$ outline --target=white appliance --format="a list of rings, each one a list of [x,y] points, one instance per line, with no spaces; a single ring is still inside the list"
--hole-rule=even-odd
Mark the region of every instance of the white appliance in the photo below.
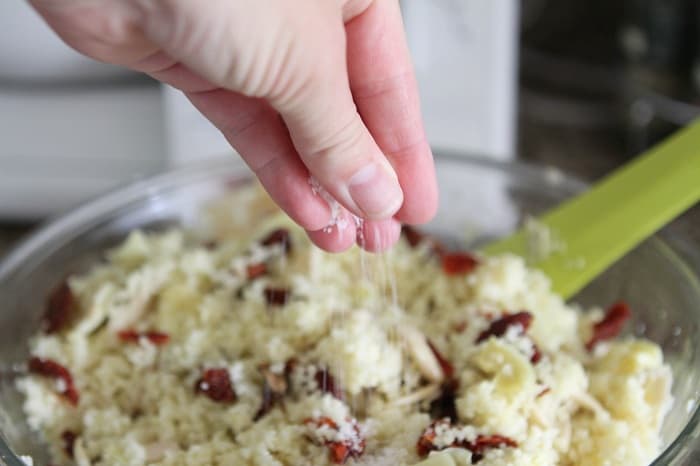
[[[405,26],[420,89],[423,115],[429,140],[433,146],[501,159],[511,159],[515,152],[517,52],[519,2],[512,0],[402,0]]]
[[[32,220],[61,211],[135,177],[161,170],[166,163],[162,111],[158,85],[119,67],[99,63],[84,57],[62,43],[26,1],[0,2],[0,18],[4,19],[0,34],[0,218],[6,220]]]
[[[181,93],[118,68],[94,62],[74,52],[57,38],[25,1],[0,2],[0,17],[6,19],[0,33],[0,219],[32,220],[67,209],[104,191],[133,179],[196,160],[234,156],[233,152],[219,133],[192,108]],[[514,150],[516,31],[517,4],[516,0],[403,0],[406,28],[416,67],[429,139],[434,146],[501,158],[512,157]]]

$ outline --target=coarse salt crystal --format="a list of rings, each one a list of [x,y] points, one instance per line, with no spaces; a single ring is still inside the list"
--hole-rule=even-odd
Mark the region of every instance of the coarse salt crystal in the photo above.
[[[340,232],[348,227],[348,221],[342,214],[342,208],[340,204],[320,183],[315,177],[310,176],[308,181],[314,195],[320,196],[328,205],[331,210],[331,217],[327,226],[322,229],[326,233],[330,233],[335,226]]]

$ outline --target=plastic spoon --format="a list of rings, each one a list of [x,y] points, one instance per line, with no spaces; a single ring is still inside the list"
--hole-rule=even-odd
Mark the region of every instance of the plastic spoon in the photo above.
[[[546,213],[539,220],[554,233],[564,246],[562,251],[554,253],[533,265],[542,270],[550,277],[554,290],[567,298],[572,296],[612,264],[648,237],[700,200],[700,121],[697,121],[611,174],[584,193]],[[488,245],[483,250],[486,254],[511,253],[527,256],[526,234],[522,229],[513,235]]]

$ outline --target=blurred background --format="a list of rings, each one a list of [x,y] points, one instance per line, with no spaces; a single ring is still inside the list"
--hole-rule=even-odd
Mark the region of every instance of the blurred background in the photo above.
[[[416,67],[429,139],[435,148],[503,160],[518,159],[545,164],[593,181],[700,115],[700,1],[691,0],[402,0],[408,39]],[[0,252],[39,222],[131,180],[204,159],[233,157],[222,137],[177,92],[140,75],[85,59],[61,43],[24,1],[0,2],[0,18],[6,19],[0,32]]]

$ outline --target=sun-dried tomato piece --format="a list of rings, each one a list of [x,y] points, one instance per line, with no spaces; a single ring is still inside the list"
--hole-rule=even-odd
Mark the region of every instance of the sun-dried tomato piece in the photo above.
[[[416,247],[426,239],[426,235],[420,232],[413,227],[407,225],[403,225],[401,233],[406,239],[406,240],[411,247]]]
[[[263,262],[261,263],[257,263],[248,265],[246,269],[246,273],[248,280],[252,280],[261,276],[265,275],[268,271],[267,264]]]
[[[317,427],[326,426],[334,430],[338,430],[338,427],[335,421],[328,417],[324,417],[314,418],[308,418],[304,420],[304,424],[308,425],[312,425]]]
[[[330,394],[338,400],[344,400],[344,393],[343,389],[328,369],[321,368],[317,371],[314,377],[318,386],[322,393],[326,394]]]
[[[291,290],[284,288],[278,288],[268,287],[264,289],[264,296],[266,301],[268,305],[273,306],[282,306],[286,305],[291,295]]]
[[[426,340],[428,345],[435,356],[444,374],[446,379],[451,379],[454,375],[454,367],[435,346],[430,340]]]
[[[346,463],[351,457],[355,459],[361,457],[364,452],[366,445],[366,441],[363,436],[357,423],[354,419],[347,422],[351,422],[352,432],[353,438],[348,438],[341,441],[325,441],[324,444],[329,450],[331,461],[335,464],[341,465]],[[314,427],[319,427],[326,426],[333,430],[340,431],[338,425],[331,419],[327,417],[320,417],[322,418],[307,419],[303,422],[307,425]],[[350,432],[344,432],[346,435]]]
[[[435,430],[430,430],[426,429],[421,436],[418,441],[416,446],[416,450],[419,457],[424,457],[428,455],[431,451],[435,451],[437,449],[433,442],[436,436]]]
[[[479,334],[476,343],[479,343],[487,339],[492,336],[500,337],[504,335],[510,327],[518,325],[522,327],[523,332],[527,331],[532,322],[533,318],[532,314],[524,311],[513,314],[505,314],[500,318],[490,323],[490,327]]]
[[[63,442],[63,450],[69,458],[74,458],[74,446],[77,435],[73,432],[69,430],[64,430],[61,435],[61,438]]]
[[[530,359],[530,360],[532,364],[536,364],[540,362],[542,358],[542,354],[538,346],[533,342],[532,344],[533,346],[533,353]]]
[[[507,437],[500,435],[479,435],[474,442],[467,442],[465,447],[472,452],[472,464],[476,464],[482,459],[485,452],[490,449],[505,447],[517,448],[517,442]]]
[[[436,429],[438,426],[448,429],[452,427],[452,422],[448,419],[441,419],[432,422],[424,431],[417,442],[416,451],[420,457],[424,457],[433,451],[439,451],[448,448],[463,448],[472,452],[472,464],[476,464],[482,459],[485,452],[490,449],[506,447],[518,448],[517,442],[507,437],[498,434],[492,435],[478,435],[473,441],[465,440],[455,440],[451,445],[437,445],[435,441],[437,437]],[[459,426],[454,427],[459,429]]]
[[[30,357],[28,364],[28,370],[32,373],[60,381],[61,384],[59,393],[72,405],[77,405],[79,400],[79,394],[76,388],[70,371],[65,367],[54,360],[35,357]]]
[[[458,418],[456,403],[456,395],[459,381],[452,379],[442,385],[439,397],[431,402],[429,408],[429,412],[432,419],[442,419],[447,418],[454,422],[456,422]]]
[[[443,271],[446,275],[452,276],[463,275],[470,273],[479,265],[479,260],[470,254],[462,252],[454,252],[452,253],[446,253],[441,255],[441,263]]]
[[[340,442],[332,442],[327,445],[330,451],[331,459],[334,464],[345,464],[351,455],[351,451],[349,447],[344,443]]]
[[[282,245],[283,253],[288,254],[291,252],[292,248],[291,236],[288,230],[283,228],[279,228],[269,233],[266,237],[261,240],[261,244],[265,246],[270,246],[278,244]]]
[[[586,344],[587,351],[592,351],[599,342],[612,339],[618,336],[621,332],[625,324],[631,317],[631,309],[627,303],[620,301],[609,307],[603,319],[594,325],[593,330],[593,334],[590,340]]]
[[[67,281],[63,281],[57,288],[53,290],[48,299],[46,310],[44,316],[44,329],[46,333],[50,334],[58,332],[62,330],[70,324],[74,316],[76,308],[76,299]]]
[[[477,344],[493,336],[498,337],[505,335],[509,328],[517,325],[521,327],[521,333],[525,333],[531,325],[533,318],[532,314],[526,311],[522,311],[514,314],[505,314],[498,319],[491,322],[489,328],[480,333],[476,341]],[[542,353],[536,344],[532,341],[533,349],[533,353],[529,360],[536,365],[542,358]]]
[[[232,384],[228,370],[224,368],[211,368],[204,371],[201,378],[196,381],[195,388],[195,392],[204,394],[214,401],[224,403],[231,403],[236,401],[237,397]]]
[[[536,396],[536,398],[539,398],[545,395],[551,391],[551,388],[547,386],[548,387],[544,387]]]
[[[168,334],[156,331],[150,331],[140,332],[130,329],[118,331],[117,335],[119,339],[124,342],[133,343],[139,343],[142,338],[149,341],[151,343],[156,346],[161,346],[167,344],[170,338]]]
[[[434,442],[437,436],[436,427],[440,426],[444,426],[448,427],[451,426],[451,420],[448,418],[444,418],[433,421],[423,432],[419,438],[416,447],[417,454],[421,457],[427,456],[430,452],[439,450],[438,446]]]
[[[438,255],[442,255],[445,251],[445,247],[440,242],[434,238],[421,232],[413,227],[406,225],[402,226],[402,234],[410,246],[414,248],[424,242],[430,244],[430,251]]]

